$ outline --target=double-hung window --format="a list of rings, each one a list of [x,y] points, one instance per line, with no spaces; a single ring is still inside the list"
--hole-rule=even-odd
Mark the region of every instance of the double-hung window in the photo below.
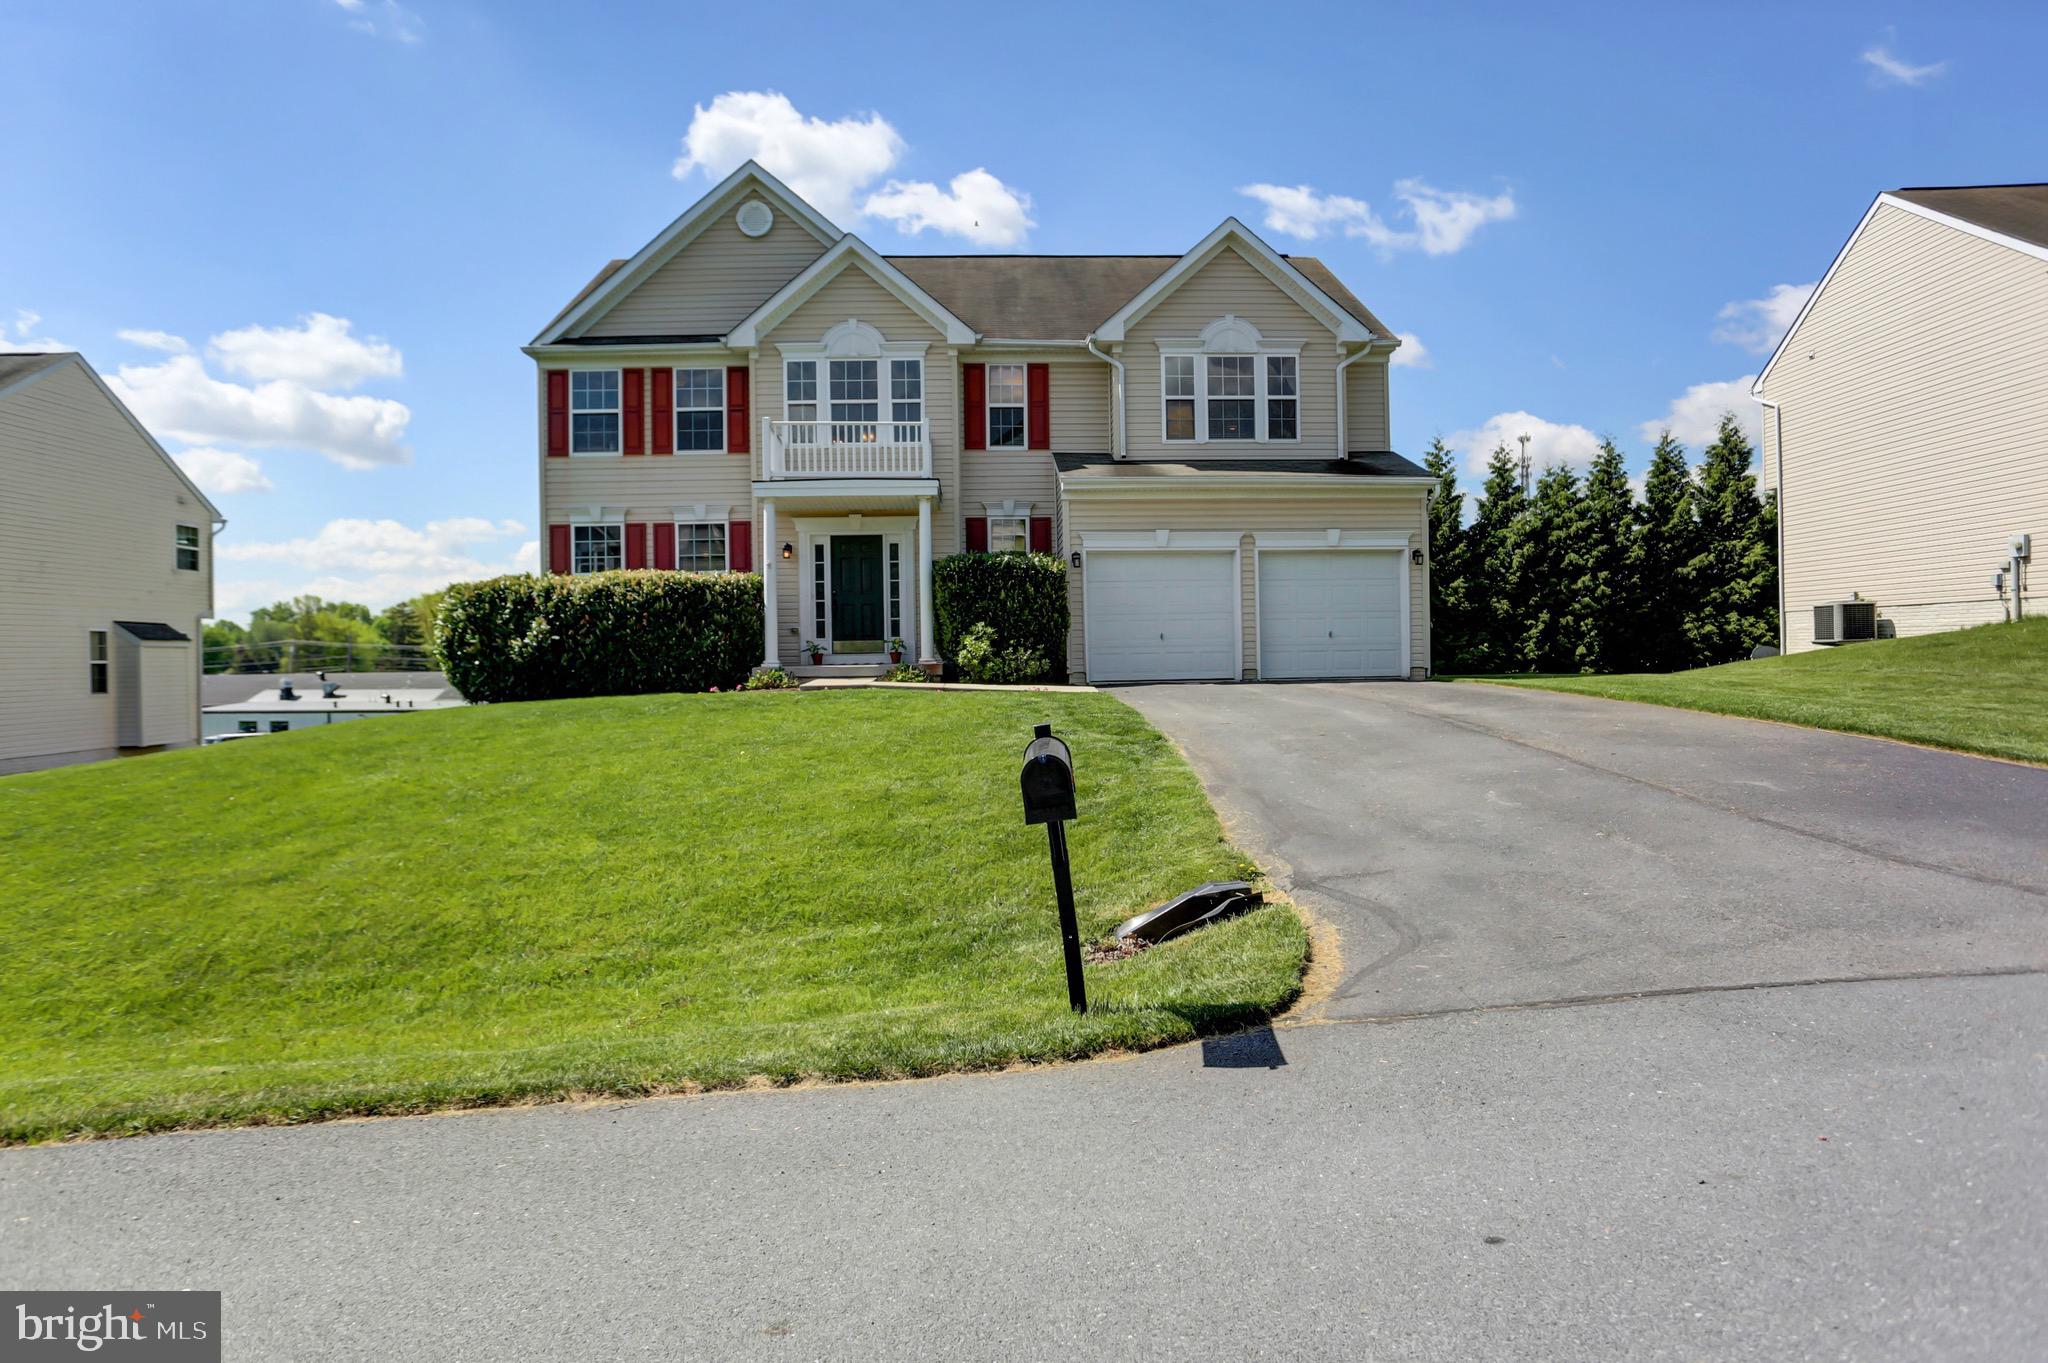
[[[818,418],[818,368],[816,360],[792,360],[785,363],[785,418],[793,422],[812,422]]]
[[[196,525],[176,525],[175,530],[175,565],[178,570],[198,571],[200,567],[200,532]]]
[[[1299,437],[1299,363],[1295,354],[1212,354],[1170,353],[1162,356],[1161,376],[1163,439],[1168,442],[1296,442]]]
[[[913,442],[917,439],[916,424],[922,422],[922,361],[917,359],[891,359],[890,364],[891,405],[890,420],[898,426],[892,434],[893,442],[900,444]]]
[[[621,450],[620,370],[571,370],[570,377],[571,454],[618,454]]]
[[[727,543],[727,526],[722,522],[678,523],[676,527],[677,553],[677,569],[690,572],[722,572],[728,570]]]
[[[1028,518],[1019,516],[997,516],[989,518],[989,552],[994,553],[1026,553],[1029,548],[1029,527]]]
[[[676,369],[674,376],[675,419],[676,423],[675,447],[677,451],[719,451],[725,448],[725,421],[724,370],[720,368]]]
[[[1022,364],[989,364],[986,368],[987,420],[987,445],[989,449],[1027,448],[1026,413],[1026,366]]]
[[[575,574],[584,574],[621,569],[624,565],[623,526],[619,524],[577,524],[572,527],[572,567]]]
[[[835,442],[872,441],[875,437],[871,424],[879,421],[879,361],[872,359],[828,360],[828,383],[829,417],[834,426],[833,438]]]
[[[89,630],[88,635],[88,693],[95,695],[107,694],[109,690],[109,669],[108,632],[104,630]]]

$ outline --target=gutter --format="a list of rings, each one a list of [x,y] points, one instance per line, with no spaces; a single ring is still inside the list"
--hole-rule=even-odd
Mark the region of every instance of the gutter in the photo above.
[[[1119,460],[1125,459],[1128,453],[1127,440],[1125,400],[1125,372],[1123,362],[1099,349],[1096,344],[1095,337],[1092,333],[1083,340],[1087,350],[1093,355],[1109,364],[1114,372],[1115,435],[1113,457]]]

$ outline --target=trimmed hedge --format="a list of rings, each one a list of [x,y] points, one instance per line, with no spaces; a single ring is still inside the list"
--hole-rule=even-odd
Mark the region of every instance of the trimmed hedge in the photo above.
[[[761,580],[756,574],[707,574],[635,569],[586,575],[512,575],[450,587],[436,624],[435,645],[451,683],[470,701],[496,702],[659,692],[696,692],[737,687],[760,658],[764,625]]]
[[[957,662],[965,635],[978,623],[987,623],[995,633],[994,648],[1004,655],[1018,649],[1033,650],[1048,661],[1048,677],[1033,680],[1061,680],[1065,677],[1066,641],[1070,620],[1066,562],[1053,554],[965,553],[938,560],[933,566],[934,610],[938,646],[942,657]]]

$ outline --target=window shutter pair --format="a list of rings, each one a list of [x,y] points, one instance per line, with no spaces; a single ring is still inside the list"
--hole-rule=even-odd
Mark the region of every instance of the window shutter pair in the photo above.
[[[645,453],[645,411],[643,398],[647,371],[640,369],[625,369],[622,375],[622,394],[623,454],[627,456],[639,456]]]
[[[572,571],[571,528],[568,524],[550,524],[549,529],[549,543],[548,568],[550,573],[567,575]]]
[[[728,566],[731,571],[743,573],[753,571],[753,558],[751,544],[752,522],[743,520],[727,522]]]
[[[986,420],[987,398],[986,364],[981,363],[962,364],[962,380],[964,413],[963,448],[967,450],[987,450]],[[1049,365],[1042,363],[1027,364],[1026,405],[1027,445],[1032,450],[1051,450],[1050,422]]]
[[[966,551],[971,552],[987,552],[989,544],[988,537],[988,517],[967,517],[965,523]]]
[[[676,527],[672,521],[653,524],[653,567],[662,570],[673,570],[677,567],[676,550]]]
[[[673,397],[673,369],[657,367],[652,375],[653,435],[652,453],[656,455],[672,455],[674,450],[675,423]]]
[[[643,569],[648,567],[646,523],[629,523],[625,524],[624,549],[624,566],[628,569]]]
[[[726,450],[732,454],[750,454],[751,415],[750,410],[750,369],[743,365],[726,367]]]
[[[1029,549],[1035,553],[1052,553],[1052,517],[1031,517],[1029,523]]]
[[[546,452],[549,457],[565,457],[568,452],[568,374],[566,370],[549,370],[545,372],[546,416]]]

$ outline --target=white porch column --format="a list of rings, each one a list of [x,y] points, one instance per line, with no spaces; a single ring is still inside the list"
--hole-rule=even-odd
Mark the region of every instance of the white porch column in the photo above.
[[[919,497],[918,503],[919,617],[919,660],[922,665],[938,663],[934,638],[933,583],[933,560],[931,502],[930,497]]]
[[[762,667],[779,667],[778,630],[777,614],[779,546],[777,541],[776,508],[773,499],[763,499],[762,504],[762,521],[763,540],[761,556],[764,603],[764,658]]]

